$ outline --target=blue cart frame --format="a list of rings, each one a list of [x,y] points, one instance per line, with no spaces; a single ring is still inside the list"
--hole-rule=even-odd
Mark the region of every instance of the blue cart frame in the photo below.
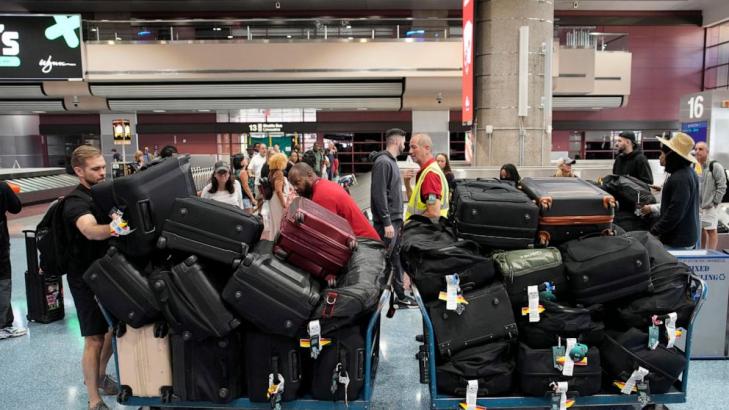
[[[368,409],[370,404],[379,355],[379,345],[381,313],[383,308],[388,305],[388,301],[390,297],[390,290],[386,289],[380,297],[376,310],[368,322],[365,345],[366,356],[364,374],[365,378],[363,390],[361,399],[350,401],[347,406],[344,402],[337,402],[316,400],[305,397],[294,401],[280,403],[283,409],[306,409],[319,410],[350,409],[355,410]],[[266,403],[251,402],[248,398],[243,397],[224,404],[200,401],[172,401],[165,404],[160,397],[147,397],[129,396],[126,401],[119,403],[126,406],[144,406],[164,408],[169,407],[181,408],[262,409],[270,409],[271,405]],[[119,371],[116,338],[112,338],[113,354],[117,380],[119,380]],[[101,308],[111,327],[112,323],[110,316]]]
[[[423,319],[424,333],[428,348],[429,362],[429,387],[432,409],[460,409],[460,403],[465,402],[465,398],[439,394],[437,387],[435,356],[435,343],[433,325],[420,295],[415,286],[412,287]],[[552,408],[552,399],[546,396],[542,397],[506,396],[502,397],[479,397],[476,405],[496,408]],[[606,394],[597,395],[575,398],[574,406],[610,406],[639,404],[638,395]],[[686,403],[690,359],[681,377],[680,389],[673,388],[669,393],[650,395],[650,404]],[[692,276],[692,280],[696,285],[695,297],[699,298],[687,330],[685,342],[685,356],[690,358],[693,325],[704,301],[708,290],[706,283],[698,277]]]

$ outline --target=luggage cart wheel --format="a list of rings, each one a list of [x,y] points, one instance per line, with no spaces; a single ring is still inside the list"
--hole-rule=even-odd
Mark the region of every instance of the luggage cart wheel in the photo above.
[[[122,385],[119,393],[117,397],[117,401],[120,403],[125,403],[132,395],[132,391],[130,387],[126,385]]]

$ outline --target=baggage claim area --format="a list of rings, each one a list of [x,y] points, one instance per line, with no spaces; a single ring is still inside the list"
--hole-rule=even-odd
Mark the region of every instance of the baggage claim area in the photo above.
[[[722,393],[729,381],[729,192],[729,5],[726,1],[474,0],[51,1],[4,0],[0,5],[0,409],[569,409],[727,409]]]

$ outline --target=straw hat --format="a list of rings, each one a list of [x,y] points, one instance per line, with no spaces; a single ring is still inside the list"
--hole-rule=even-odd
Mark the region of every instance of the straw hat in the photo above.
[[[660,137],[656,137],[661,143],[685,159],[693,163],[699,163],[691,153],[691,152],[695,144],[693,139],[688,135],[679,131],[670,139]]]

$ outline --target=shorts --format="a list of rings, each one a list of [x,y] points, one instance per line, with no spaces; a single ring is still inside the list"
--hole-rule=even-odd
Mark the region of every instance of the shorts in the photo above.
[[[82,275],[78,274],[67,274],[67,280],[75,305],[82,336],[105,335],[109,330],[109,326],[101,310],[93,292],[83,279]]]
[[[700,217],[701,225],[702,229],[709,230],[716,230],[718,225],[718,207],[714,206],[714,207],[707,209],[700,209]]]

